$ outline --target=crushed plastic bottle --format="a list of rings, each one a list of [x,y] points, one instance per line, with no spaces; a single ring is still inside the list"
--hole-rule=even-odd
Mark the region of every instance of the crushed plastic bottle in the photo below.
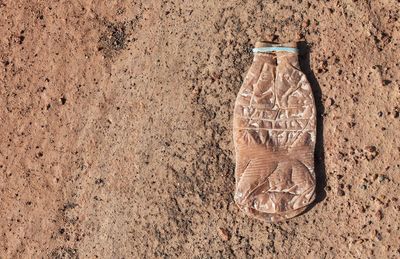
[[[314,152],[316,136],[316,110],[311,87],[305,75],[300,69],[298,58],[298,51],[295,43],[281,44],[266,42],[258,42],[253,50],[254,54],[254,60],[239,91],[235,104],[233,130],[236,159],[235,177],[236,181],[235,194],[235,200],[240,209],[250,216],[263,220],[274,222],[288,219],[296,216],[304,211],[315,198]]]

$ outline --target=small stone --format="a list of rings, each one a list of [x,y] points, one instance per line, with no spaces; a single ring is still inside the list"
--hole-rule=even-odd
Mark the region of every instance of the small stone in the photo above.
[[[383,214],[382,210],[379,209],[375,214],[376,217],[379,221],[383,219]]]
[[[400,116],[400,111],[396,110],[393,112],[393,117],[395,118],[399,118]]]
[[[67,100],[65,96],[64,96],[60,98],[60,101],[63,106],[65,104]]]
[[[381,183],[387,179],[386,176],[382,175],[379,175],[378,177],[378,181]]]
[[[345,194],[345,193],[342,189],[338,189],[337,191],[337,195],[340,196],[344,196]]]
[[[223,241],[228,241],[230,236],[229,232],[226,229],[222,228],[218,228],[218,234]]]
[[[363,184],[359,187],[363,190],[366,190],[367,189],[367,185],[365,184]]]
[[[382,80],[383,85],[386,86],[390,84],[391,82],[392,84],[392,81],[387,79],[386,80]]]
[[[212,81],[215,81],[220,79],[222,75],[222,73],[218,72],[213,72],[212,74],[211,72],[211,77]]]
[[[381,233],[376,230],[375,231],[375,238],[379,241],[383,240],[382,239],[382,237]]]
[[[327,98],[325,102],[325,107],[327,107],[332,106],[335,102],[333,98]]]
[[[371,152],[376,152],[377,150],[378,149],[374,146],[367,146],[366,149],[367,151],[373,153]]]

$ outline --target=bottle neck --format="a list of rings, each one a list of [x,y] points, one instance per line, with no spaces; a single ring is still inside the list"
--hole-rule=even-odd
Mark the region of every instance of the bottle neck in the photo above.
[[[287,43],[276,43],[270,42],[260,41],[255,44],[255,48],[253,50],[256,59],[260,60],[267,63],[277,66],[284,63],[288,63],[292,66],[299,68],[298,53],[297,45],[295,42]]]
[[[278,66],[285,64],[283,63],[289,64],[294,67],[298,69],[300,69],[298,57],[298,54],[289,52],[279,51],[281,52],[261,53],[254,53],[254,60],[260,61],[263,63],[267,63],[271,65]]]

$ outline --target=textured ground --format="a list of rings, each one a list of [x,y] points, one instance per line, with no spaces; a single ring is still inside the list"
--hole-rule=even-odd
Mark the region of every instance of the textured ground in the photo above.
[[[22,1],[0,0],[0,258],[251,258],[292,258],[296,257],[335,258],[398,258],[400,254],[400,203],[399,199],[400,177],[400,52],[399,2],[394,0],[380,1],[333,0],[329,1],[255,1],[237,0],[215,1],[89,1]],[[278,224],[264,223],[244,217],[233,202],[234,168],[232,134],[232,114],[235,97],[252,58],[249,48],[260,38],[283,42],[297,40],[309,45],[309,52],[301,57],[302,66],[312,84],[319,114],[317,148],[318,202],[306,213],[292,220]]]

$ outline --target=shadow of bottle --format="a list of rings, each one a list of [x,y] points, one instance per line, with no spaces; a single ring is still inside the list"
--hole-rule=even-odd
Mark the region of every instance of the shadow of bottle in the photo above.
[[[324,200],[326,196],[325,188],[326,184],[325,160],[324,153],[323,123],[323,115],[325,110],[322,101],[322,94],[321,89],[317,80],[311,68],[310,63],[310,48],[305,40],[297,43],[297,46],[299,50],[299,59],[300,67],[302,71],[306,76],[311,86],[314,97],[316,107],[317,115],[317,128],[315,152],[315,162],[316,184],[316,198],[313,206],[309,208],[314,207],[318,203]]]

